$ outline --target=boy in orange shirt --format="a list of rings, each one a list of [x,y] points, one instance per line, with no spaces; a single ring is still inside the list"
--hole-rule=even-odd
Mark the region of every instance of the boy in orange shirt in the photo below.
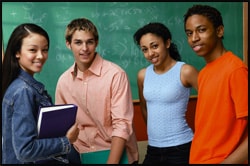
[[[206,66],[200,71],[198,78],[198,96],[195,121],[195,131],[190,153],[190,163],[211,164],[211,163],[236,164],[243,163],[248,161],[248,104],[248,67],[234,54],[225,48],[222,41],[224,33],[224,27],[221,15],[219,11],[211,6],[203,5],[194,5],[193,7],[189,8],[184,17],[185,30],[188,42],[191,47],[196,54],[204,58],[206,62]]]

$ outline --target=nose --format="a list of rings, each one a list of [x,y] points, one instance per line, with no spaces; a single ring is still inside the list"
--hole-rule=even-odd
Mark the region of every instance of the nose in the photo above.
[[[191,40],[193,41],[191,42],[195,42],[199,40],[199,36],[197,32],[193,32]]]
[[[45,59],[45,61],[48,57],[48,51],[46,50],[47,51],[42,50],[41,51],[37,51],[36,58],[39,59]]]
[[[37,54],[37,56],[36,57],[40,59],[43,59],[44,57],[43,52],[42,51],[38,51]]]
[[[86,51],[87,49],[87,44],[88,43],[84,42],[83,41],[82,50]]]
[[[155,52],[151,49],[148,49],[148,55],[151,57],[154,53]]]

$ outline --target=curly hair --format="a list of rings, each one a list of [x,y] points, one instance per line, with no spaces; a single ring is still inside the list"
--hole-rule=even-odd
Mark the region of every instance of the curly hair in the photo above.
[[[165,25],[161,23],[156,22],[154,23],[150,23],[144,26],[136,31],[133,36],[134,40],[137,45],[140,45],[140,40],[142,36],[148,33],[151,33],[156,35],[162,38],[165,43],[169,38],[171,41],[172,37],[171,34],[169,30]],[[169,50],[170,56],[175,60],[180,61],[181,59],[181,57],[178,51],[177,46],[175,43],[171,42]]]

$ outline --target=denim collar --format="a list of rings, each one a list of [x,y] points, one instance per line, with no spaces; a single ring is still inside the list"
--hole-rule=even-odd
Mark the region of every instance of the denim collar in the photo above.
[[[34,77],[29,74],[22,69],[20,69],[20,72],[18,77],[23,80],[29,85],[33,87],[35,89],[41,94],[44,92],[44,85],[36,80],[35,81]]]

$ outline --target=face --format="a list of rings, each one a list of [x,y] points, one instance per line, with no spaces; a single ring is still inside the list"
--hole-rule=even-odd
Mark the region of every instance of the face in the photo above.
[[[223,27],[221,25],[219,28],[215,29],[211,21],[208,20],[205,16],[199,15],[191,15],[187,20],[185,26],[185,31],[187,36],[188,42],[191,47],[196,54],[203,57],[208,58],[208,59],[212,57],[218,49],[217,49],[223,35],[224,31]]]
[[[73,53],[77,64],[79,69],[83,71],[85,69],[89,67],[93,61],[93,60],[95,56],[95,50],[97,46],[98,42],[96,41],[95,40],[93,34],[90,32],[85,31],[81,30],[76,30],[72,36],[72,40],[71,43],[67,42],[66,43],[67,47],[72,50]]]
[[[47,39],[43,36],[38,34],[32,33],[23,39],[21,49],[16,55],[16,57],[18,60],[20,67],[25,71],[32,75],[33,76],[35,72],[36,73],[41,71],[43,66],[46,61],[48,57],[48,43]]]
[[[168,40],[165,44],[162,38],[155,35],[151,33],[146,33],[148,34],[143,35],[140,40],[140,46],[145,58],[151,63],[155,65],[155,66],[159,66],[160,65],[164,62],[167,57],[168,53],[168,51],[167,51],[170,45],[170,43]]]

